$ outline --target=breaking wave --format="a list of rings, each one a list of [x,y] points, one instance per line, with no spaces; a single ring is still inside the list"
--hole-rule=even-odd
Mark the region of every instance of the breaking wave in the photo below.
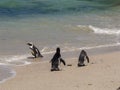
[[[112,28],[114,29],[105,28],[101,28],[95,27],[91,25],[87,26],[81,25],[77,25],[77,27],[78,27],[82,30],[87,30],[92,31],[96,34],[100,34],[113,35],[119,35],[120,33],[120,29],[116,29]]]
[[[120,34],[120,30],[116,29],[101,28],[95,27],[90,25],[89,28],[95,32],[93,33],[102,34],[115,35],[116,35]]]

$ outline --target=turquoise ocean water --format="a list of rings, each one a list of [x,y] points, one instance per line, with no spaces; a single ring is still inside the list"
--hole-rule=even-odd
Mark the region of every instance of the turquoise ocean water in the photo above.
[[[109,51],[109,47],[117,47],[114,49],[119,50],[120,40],[120,1],[118,0],[0,0],[0,62],[2,67],[3,65],[3,71],[6,64],[7,65],[11,65],[15,65],[30,64],[28,57],[32,56],[31,55],[27,45],[25,44],[28,42],[32,42],[39,48],[41,52],[44,56],[43,60],[47,60],[51,59],[52,55],[53,55],[55,50],[58,45],[61,49],[62,55],[64,58],[77,57],[78,56],[81,49],[87,49],[89,54],[92,50],[95,54],[96,53],[93,49],[99,49],[97,52],[98,52],[102,50],[100,49],[103,48],[107,48],[108,52]],[[7,76],[11,76],[16,73],[11,73],[10,68],[8,69],[10,75]],[[0,81],[4,81],[5,77]],[[104,51],[106,50],[102,49]]]

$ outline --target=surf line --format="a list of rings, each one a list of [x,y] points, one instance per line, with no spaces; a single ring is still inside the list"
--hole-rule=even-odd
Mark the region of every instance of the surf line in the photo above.
[[[95,46],[90,47],[86,47],[76,48],[72,48],[71,50],[71,48],[68,50],[62,50],[62,52],[69,52],[76,51],[84,49],[88,50],[91,49],[104,48],[116,46],[119,46],[120,44],[120,43],[115,43],[111,44],[108,44]],[[55,52],[56,51],[52,51],[48,52],[43,52],[43,54],[51,54]]]

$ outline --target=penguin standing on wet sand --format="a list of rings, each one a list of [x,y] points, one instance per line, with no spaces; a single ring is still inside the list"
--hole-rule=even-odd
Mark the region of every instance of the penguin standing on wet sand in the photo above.
[[[65,61],[61,58],[60,50],[59,46],[56,50],[56,52],[50,62],[51,64],[51,71],[59,71],[60,70],[58,66],[59,66],[59,62],[61,62],[65,65],[66,65]]]
[[[89,62],[89,58],[85,50],[82,50],[79,57],[78,62],[78,67],[85,66],[84,62],[86,57],[88,64]]]
[[[31,52],[32,54],[35,58],[39,57],[43,57],[38,49],[34,44],[30,42],[31,43],[27,43],[28,46],[29,44],[29,48],[33,51]]]

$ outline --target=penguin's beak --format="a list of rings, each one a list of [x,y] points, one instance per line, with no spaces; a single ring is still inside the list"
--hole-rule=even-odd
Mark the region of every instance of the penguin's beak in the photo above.
[[[27,45],[32,46],[32,44],[31,43],[27,43]]]

